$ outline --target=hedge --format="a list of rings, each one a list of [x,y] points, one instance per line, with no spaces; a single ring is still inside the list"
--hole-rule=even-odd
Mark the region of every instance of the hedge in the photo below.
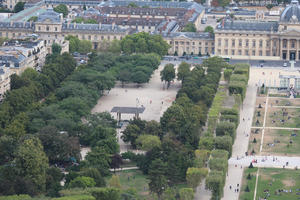
[[[214,158],[229,158],[229,154],[228,151],[224,150],[217,149],[212,151],[211,152],[211,157]]]
[[[96,200],[95,197],[94,197],[90,195],[75,195],[73,196],[68,196],[57,198],[51,199],[54,200]]]
[[[248,83],[248,79],[245,75],[237,74],[233,74],[230,76],[230,80],[233,81],[241,81],[246,83],[247,84]]]

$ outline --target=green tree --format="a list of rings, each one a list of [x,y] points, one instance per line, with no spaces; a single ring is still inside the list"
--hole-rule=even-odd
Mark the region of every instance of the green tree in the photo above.
[[[91,190],[91,194],[97,199],[95,200],[120,200],[121,196],[121,192],[120,189],[114,188],[95,188]]]
[[[212,26],[207,26],[206,28],[205,26],[204,32],[208,32],[209,33],[213,36],[214,34],[214,30]]]
[[[35,192],[33,193],[41,193],[45,191],[46,181],[46,172],[48,168],[48,160],[43,150],[43,147],[39,139],[35,137],[30,137],[32,138],[25,139],[20,145],[17,150],[15,160],[18,173],[21,176],[32,182],[34,189],[35,187]]]
[[[112,175],[112,176],[108,183],[110,187],[117,188],[121,189],[121,185],[120,181],[119,176],[115,175]]]
[[[175,69],[173,64],[167,64],[163,67],[165,68],[160,72],[161,77],[161,81],[163,81],[167,82],[168,85],[167,86],[168,89],[170,85],[170,83],[173,79],[174,81],[175,75]]]
[[[194,192],[192,188],[181,188],[179,191],[180,200],[193,200],[194,198]]]
[[[123,132],[122,138],[124,142],[130,142],[134,149],[135,147],[136,149],[136,139],[137,139],[140,134],[141,136],[141,130],[137,125],[133,124],[129,124]]]
[[[186,179],[190,187],[192,187],[194,189],[200,184],[202,180],[206,177],[208,173],[208,169],[206,168],[188,168],[187,172],[186,173]]]
[[[120,53],[121,51],[121,42],[118,40],[114,40],[110,43],[109,47],[109,51],[113,53]]]
[[[82,188],[93,187],[97,184],[96,183],[93,178],[89,177],[81,176],[76,177],[74,180],[73,180],[70,182],[69,187],[72,188]]]
[[[137,8],[138,6],[133,2],[132,2],[128,4],[128,7]]]
[[[68,36],[64,39],[69,40],[69,51],[70,53],[74,53],[74,52],[78,51],[79,47],[80,40],[78,38],[74,36],[68,35],[70,36]]]
[[[33,16],[31,17],[26,21],[30,22],[31,21],[35,22],[39,19],[38,18],[37,16]]]
[[[66,5],[64,4],[60,4],[53,9],[55,12],[62,13],[63,15],[63,17],[67,17],[68,13],[68,9]]]
[[[168,186],[167,182],[167,178],[165,177],[166,167],[167,165],[163,161],[159,159],[154,159],[156,160],[153,160],[149,168],[149,180],[150,180],[149,184],[149,188],[150,190],[158,195],[158,199],[162,195],[164,191],[167,187]]]
[[[87,166],[96,168],[97,169],[98,169],[102,176],[108,175],[109,173],[109,168],[110,158],[109,154],[104,151],[103,148],[99,147],[94,147],[91,152],[88,153],[86,157]]]
[[[266,7],[268,10],[269,11],[275,6],[272,4],[267,4]]]
[[[81,176],[85,176],[88,177],[93,178],[96,184],[95,186],[98,187],[104,187],[106,184],[104,178],[103,178],[98,170],[94,168],[85,168],[81,170],[80,173]]]
[[[183,30],[181,31],[186,32],[196,32],[197,31],[196,27],[194,23],[187,23]]]
[[[140,84],[145,83],[149,81],[149,76],[147,76],[147,74],[141,71],[138,71],[134,72],[131,76],[132,81],[135,83]]]
[[[179,66],[178,68],[177,79],[182,81],[183,83],[184,81],[184,79],[189,75],[190,71],[190,64],[186,63],[187,62],[182,62]]]
[[[56,54],[56,55],[61,53],[62,48],[61,47],[59,44],[55,43],[53,43],[52,46],[52,54]]]
[[[216,131],[216,135],[219,136],[229,135],[230,136],[234,139],[235,137],[235,130],[236,128],[234,123],[229,122],[225,121],[226,122],[220,122],[217,124]]]
[[[16,13],[20,12],[20,11],[24,10],[24,8],[25,2],[18,2],[15,6],[13,11]]]
[[[85,40],[80,40],[78,48],[78,52],[83,54],[87,54],[87,53],[91,52],[92,48],[92,44],[91,41]]]
[[[138,147],[139,147],[143,150],[148,151],[156,147],[160,147],[161,146],[161,142],[159,137],[158,136],[148,135],[141,135],[137,138],[136,142]]]

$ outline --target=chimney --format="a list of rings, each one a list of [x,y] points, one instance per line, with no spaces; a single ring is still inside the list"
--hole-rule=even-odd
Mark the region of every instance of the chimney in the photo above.
[[[102,23],[100,21],[99,26],[100,31],[102,27]]]

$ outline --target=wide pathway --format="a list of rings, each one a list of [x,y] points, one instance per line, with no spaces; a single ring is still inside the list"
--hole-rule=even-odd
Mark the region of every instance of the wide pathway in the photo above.
[[[248,149],[248,142],[251,129],[253,115],[255,106],[256,94],[257,89],[255,83],[251,83],[249,79],[249,84],[247,89],[246,96],[244,100],[243,105],[240,111],[240,123],[237,129],[237,132],[235,142],[233,146],[232,155],[232,159],[240,158],[245,155]],[[222,200],[238,200],[239,192],[233,192],[237,188],[237,184],[241,185],[241,183],[243,172],[243,166],[239,165],[236,166],[236,163],[229,162],[228,169],[228,174],[226,178],[226,181],[224,189],[224,195]],[[231,185],[233,189],[229,190]]]

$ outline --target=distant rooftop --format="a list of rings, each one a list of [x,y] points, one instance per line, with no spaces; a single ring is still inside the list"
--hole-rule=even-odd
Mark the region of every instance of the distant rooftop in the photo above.
[[[193,39],[191,38],[200,39],[204,39],[209,40],[213,39],[213,36],[210,34],[206,32],[172,32],[168,34],[163,34],[163,37],[175,38],[180,37],[190,38]]]
[[[255,21],[251,22],[247,21],[223,21],[217,26],[217,30],[228,30],[247,31],[278,31],[278,23],[276,22],[259,22]]]

